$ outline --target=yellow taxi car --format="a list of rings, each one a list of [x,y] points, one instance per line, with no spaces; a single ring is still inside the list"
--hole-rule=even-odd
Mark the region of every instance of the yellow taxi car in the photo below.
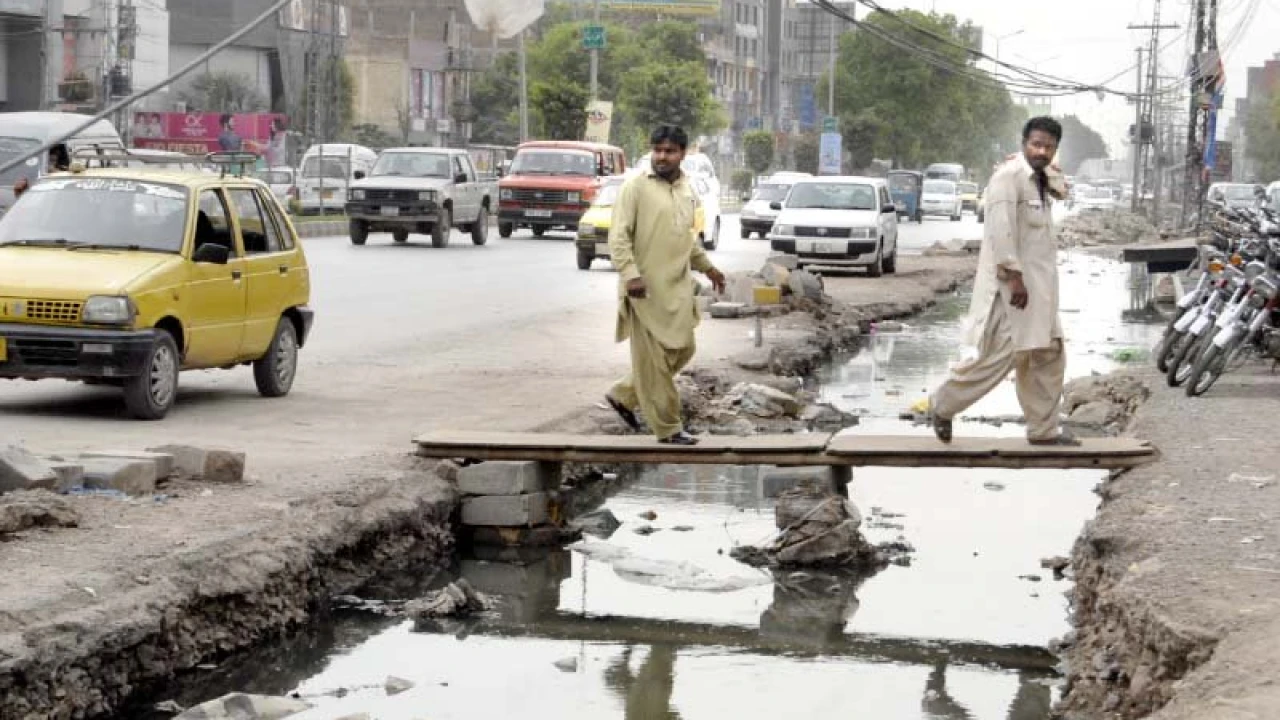
[[[980,190],[978,184],[971,182],[961,181],[956,184],[960,193],[962,204],[962,212],[967,210],[977,212],[979,204]]]
[[[161,419],[177,399],[179,371],[252,365],[258,391],[269,398],[288,394],[296,377],[298,353],[312,326],[309,270],[294,227],[268,187],[260,181],[230,174],[132,168],[74,169],[50,175],[30,187],[0,220],[0,379],[58,378],[122,386],[127,411],[138,419]],[[207,159],[215,164],[235,159],[214,154]]]
[[[590,270],[595,259],[610,259],[610,251],[608,241],[613,207],[616,201],[622,185],[631,175],[606,178],[603,182],[593,202],[579,222],[576,235],[577,265],[580,270]],[[694,226],[696,234],[706,247],[705,233],[706,215],[703,202],[699,202],[695,209]],[[706,183],[699,178],[694,178],[695,184],[700,183],[703,191]],[[701,191],[696,184],[695,189]]]

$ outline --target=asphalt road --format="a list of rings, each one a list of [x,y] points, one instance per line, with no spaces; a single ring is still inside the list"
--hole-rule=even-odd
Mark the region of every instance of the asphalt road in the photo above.
[[[117,390],[60,381],[0,381],[0,442],[21,442],[36,450],[55,452],[97,447],[138,448],[165,442],[223,445],[248,450],[266,465],[286,465],[305,453],[309,460],[407,448],[412,434],[425,426],[451,423],[519,428],[550,420],[599,396],[601,378],[626,362],[625,347],[612,344],[614,272],[601,260],[588,273],[577,269],[571,235],[557,233],[534,239],[527,231],[500,240],[495,234],[480,248],[458,231],[447,249],[432,249],[426,236],[398,246],[385,234],[372,235],[367,246],[355,247],[343,237],[307,239],[305,247],[313,279],[312,304],[317,314],[312,338],[301,354],[299,374],[292,395],[275,401],[257,397],[249,368],[183,373],[177,405],[165,421],[146,423],[126,419]],[[769,252],[767,240],[740,240],[736,215],[727,215],[714,261],[726,272],[758,269]],[[967,214],[961,223],[933,219],[901,226],[901,252],[914,253],[942,239],[980,237],[981,227]]]

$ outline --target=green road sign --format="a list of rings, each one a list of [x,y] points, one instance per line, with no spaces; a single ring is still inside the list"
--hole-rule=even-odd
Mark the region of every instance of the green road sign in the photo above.
[[[838,119],[834,116],[824,116],[822,124],[822,133],[834,133],[838,132]]]
[[[589,50],[603,50],[606,46],[606,38],[605,27],[601,25],[588,25],[583,28],[582,43],[583,48]]]

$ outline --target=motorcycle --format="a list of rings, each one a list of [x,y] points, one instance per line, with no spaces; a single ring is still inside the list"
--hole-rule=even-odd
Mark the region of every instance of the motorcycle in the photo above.
[[[1190,375],[1194,361],[1204,344],[1212,338],[1211,330],[1224,309],[1235,305],[1246,292],[1248,284],[1245,272],[1234,265],[1228,264],[1223,267],[1222,277],[1214,284],[1214,290],[1202,304],[1193,308],[1176,321],[1174,328],[1175,333],[1169,344],[1166,375],[1167,384],[1171,387],[1180,387]]]

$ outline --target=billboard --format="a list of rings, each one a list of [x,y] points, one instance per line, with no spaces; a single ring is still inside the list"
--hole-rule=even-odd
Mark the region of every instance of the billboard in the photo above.
[[[720,14],[720,0],[601,0],[601,8],[616,11],[642,12],[666,15],[704,16],[711,16]]]
[[[839,133],[831,132],[825,132],[820,135],[819,164],[819,175],[840,175],[842,171],[842,137]]]
[[[288,164],[285,149],[287,122],[286,115],[267,113],[230,114],[228,127],[222,125],[222,113],[138,112],[133,116],[132,135],[134,147],[201,155],[222,150],[240,150],[257,153],[265,157],[270,165]]]
[[[608,143],[610,138],[613,103],[608,101],[601,101],[597,100],[589,103],[587,107],[587,118],[586,129],[583,140],[589,142]]]

